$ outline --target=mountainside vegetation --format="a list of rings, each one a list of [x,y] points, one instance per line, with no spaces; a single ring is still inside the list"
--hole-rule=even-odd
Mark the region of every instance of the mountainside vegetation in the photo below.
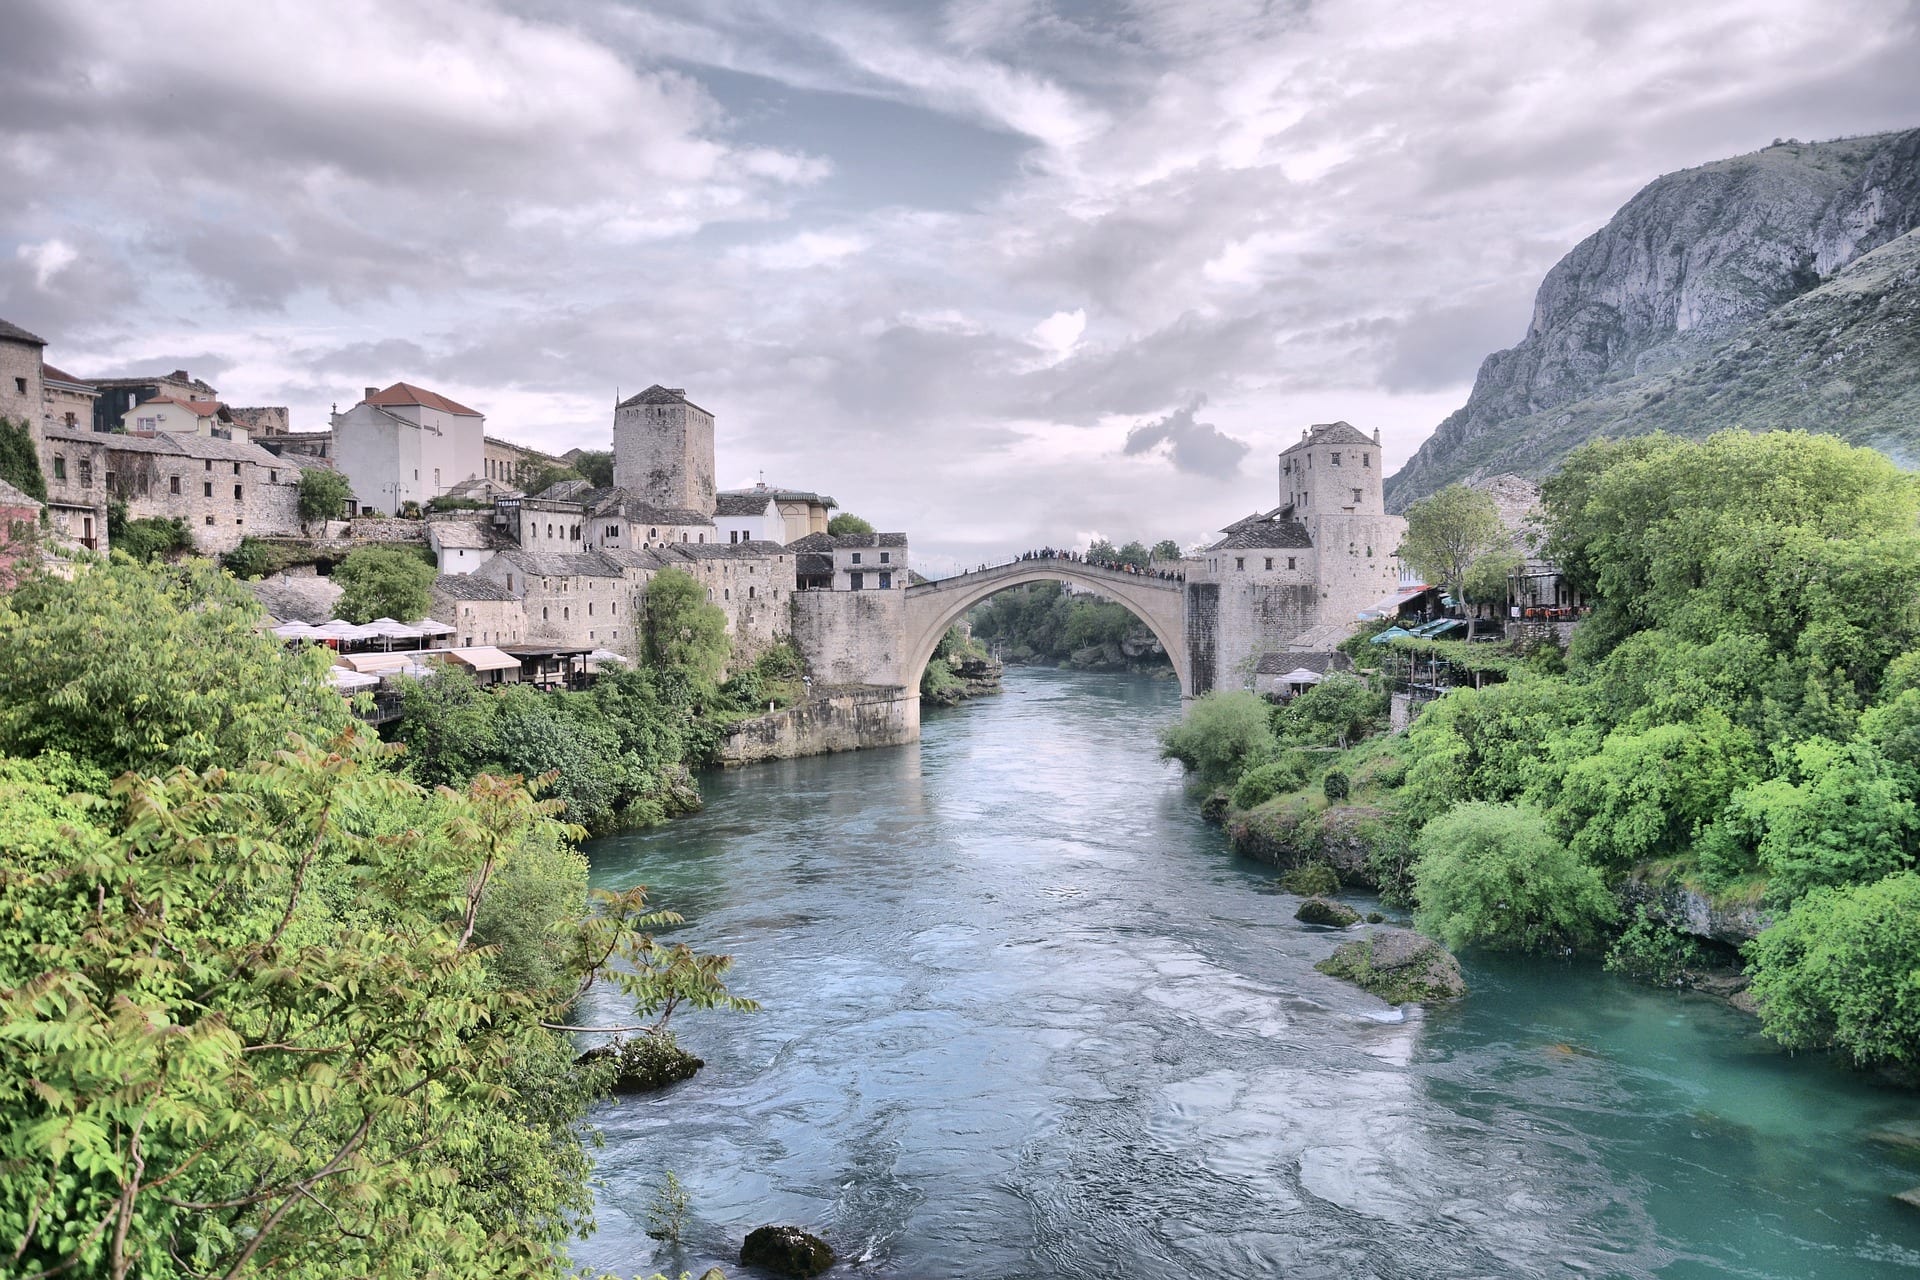
[[[1552,269],[1541,285],[1527,334],[1517,346],[1486,357],[1467,405],[1448,418],[1386,487],[1391,510],[1452,483],[1507,472],[1541,477],[1586,441],[1663,432],[1700,439],[1716,429],[1806,429],[1874,447],[1905,463],[1920,459],[1920,390],[1911,376],[1920,348],[1920,132],[1912,131],[1814,144],[1792,142],[1659,178]]]
[[[1299,703],[1258,713],[1252,694],[1209,695],[1165,743],[1209,787],[1228,788],[1238,836],[1321,852],[1337,813],[1364,826],[1365,877],[1413,909],[1419,926],[1453,943],[1542,951],[1591,945],[1623,925],[1621,970],[1682,949],[1672,924],[1625,911],[1601,886],[1673,885],[1772,923],[1745,952],[1764,1029],[1787,1046],[1837,1049],[1858,1063],[1920,1067],[1920,928],[1873,926],[1920,891],[1920,481],[1877,452],[1808,433],[1723,431],[1698,442],[1661,434],[1583,445],[1543,487],[1547,550],[1594,606],[1564,656],[1553,646],[1508,654],[1459,643],[1447,654],[1496,682],[1454,689],[1426,707],[1403,735],[1375,733],[1343,752],[1306,754]],[[1317,780],[1339,774],[1342,805]]]

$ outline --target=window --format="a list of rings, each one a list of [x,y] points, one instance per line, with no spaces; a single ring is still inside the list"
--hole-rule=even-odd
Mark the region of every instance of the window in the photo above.
[[[53,460],[54,479],[63,481],[67,478],[66,467],[66,461],[63,455],[55,454]]]
[[[704,533],[699,533],[697,540],[698,542],[704,544]]]
[[[851,564],[862,564],[862,553],[858,552],[854,552],[851,556]]]
[[[232,471],[233,475],[237,476],[241,475],[241,464],[235,461],[232,465]]]
[[[611,540],[618,540],[620,529],[618,525],[608,525],[606,531],[606,537]]]
[[[1366,556],[1371,559],[1373,555],[1373,548],[1369,545],[1366,549]]]
[[[413,474],[413,479],[417,482],[419,479],[419,473],[418,469],[414,469]]]
[[[723,599],[730,602],[730,588],[725,588],[723,591]]]
[[[650,527],[648,533],[648,538],[651,539],[657,537],[657,527]]]
[[[542,622],[549,620],[549,611],[547,607],[543,605],[542,610]]]
[[[233,488],[233,496],[236,501],[241,501],[243,498],[243,489],[242,485],[236,484]]]
[[[211,459],[206,459],[204,465],[204,470],[211,473],[212,465]]]
[[[756,599],[756,587],[749,585],[749,599]]]
[[[92,486],[92,465],[90,460],[84,458],[79,461],[78,470],[78,478],[81,486]]]
[[[63,418],[65,427],[74,428],[77,424],[76,413],[69,411],[65,413]]]
[[[1244,557],[1235,557],[1235,570],[1244,570],[1245,564]]]
[[[884,564],[890,563],[890,552],[882,551],[880,554],[880,562]]]
[[[892,585],[892,575],[888,572],[881,572],[879,584],[881,589],[890,589]]]
[[[590,601],[587,607],[587,613],[589,617],[594,616],[594,604]]]
[[[690,541],[690,538],[687,532],[683,530],[681,534],[681,539],[682,543],[686,543]]]
[[[269,483],[277,483],[277,471],[269,469]]]
[[[27,394],[27,380],[23,377],[14,377],[17,393],[23,395]]]
[[[857,572],[850,574],[851,584],[851,589],[857,591],[863,589],[863,574]]]
[[[617,616],[617,610],[618,608],[617,601],[610,603],[610,612],[613,616]]]
[[[1363,452],[1363,468],[1370,468],[1370,453]]]
[[[204,521],[205,525],[210,526],[214,525],[215,521],[213,515],[209,514],[205,516]]]
[[[563,606],[563,621],[570,621],[570,607]]]
[[[506,589],[511,592],[513,589],[513,575],[510,573],[506,575]]]
[[[1287,557],[1287,567],[1290,571],[1296,568],[1296,557]]]
[[[1274,567],[1274,557],[1264,557],[1264,568],[1271,571]]]
[[[550,540],[553,536],[553,527],[550,522],[546,527],[546,535]]]
[[[179,495],[181,491],[180,477],[177,475],[169,477],[169,492],[174,495]]]
[[[203,484],[203,497],[211,499],[213,491],[213,485],[211,481],[205,481]]]
[[[1362,499],[1362,489],[1356,488],[1352,490],[1354,503],[1359,504]]]
[[[1331,453],[1330,458],[1331,464],[1335,466],[1341,465],[1341,453],[1336,451]]]

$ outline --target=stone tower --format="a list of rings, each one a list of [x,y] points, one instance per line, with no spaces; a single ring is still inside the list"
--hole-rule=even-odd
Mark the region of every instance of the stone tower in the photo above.
[[[683,389],[654,385],[617,405],[614,426],[614,484],[641,501],[664,509],[699,512],[703,519],[711,518],[716,508],[714,416],[687,400]]]

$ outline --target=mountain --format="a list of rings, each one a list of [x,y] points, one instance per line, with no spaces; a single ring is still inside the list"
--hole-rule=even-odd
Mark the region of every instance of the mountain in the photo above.
[[[1484,360],[1467,404],[1448,418],[1386,486],[1392,511],[1451,482],[1510,472],[1541,477],[1587,439],[1664,430],[1697,438],[1725,427],[1804,427],[1880,448],[1906,463],[1920,459],[1920,152],[1920,129],[1816,144],[1780,143],[1755,153],[1671,174],[1654,181],[1550,270],[1538,292],[1528,332],[1519,344]]]

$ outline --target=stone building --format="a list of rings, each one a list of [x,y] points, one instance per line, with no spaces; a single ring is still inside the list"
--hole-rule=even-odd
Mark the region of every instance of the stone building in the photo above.
[[[774,539],[789,544],[810,535],[826,533],[831,515],[838,504],[830,497],[808,491],[769,486],[762,482],[750,487],[726,491],[720,496],[726,498],[752,498],[763,496],[770,498],[774,503],[785,531]]]
[[[785,523],[771,494],[762,492],[725,492],[717,495],[713,522],[717,531],[717,540],[730,543],[768,541],[784,544],[795,540],[787,536]]]
[[[176,370],[166,375],[157,375],[89,380],[98,393],[93,405],[92,429],[99,432],[117,431],[127,411],[139,403],[160,396],[166,396],[185,401],[219,399],[217,391],[203,380],[193,378],[186,370]]]
[[[495,437],[485,436],[483,442],[483,466],[481,478],[497,482],[514,489],[525,490],[543,468],[557,462],[551,455]]]
[[[285,536],[299,533],[298,496],[301,468],[249,442],[216,436],[161,431],[151,435],[48,432],[48,448],[59,457],[71,455],[71,464],[93,474],[81,476],[82,489],[100,483],[107,498],[124,502],[129,518],[179,518],[185,523],[199,552],[213,556],[233,549],[246,536]],[[104,452],[104,477],[99,476],[100,452]]]
[[[439,573],[449,575],[467,574],[476,570],[500,551],[510,549],[516,545],[503,527],[496,525],[492,511],[473,512],[462,511],[431,516],[426,523],[427,544],[436,556]]]
[[[43,369],[44,340],[16,325],[0,319],[0,418],[27,426],[31,431],[42,421],[44,400]]]
[[[716,506],[714,415],[687,400],[685,390],[653,385],[616,406],[614,426],[614,486],[649,507],[669,511],[697,511],[710,521]]]
[[[72,430],[87,429],[93,420],[93,406],[100,393],[96,387],[50,365],[43,365],[43,404],[42,421],[47,425]]]
[[[409,501],[422,507],[460,482],[481,476],[484,468],[484,415],[435,392],[401,381],[383,390],[367,386],[363,399],[348,411],[332,415],[332,460],[351,486],[361,514],[397,514]]]
[[[791,543],[791,549],[801,557],[798,573],[803,589],[845,591],[904,590],[909,584],[906,534],[888,533],[833,535],[818,532]]]
[[[48,493],[47,510],[53,534],[88,550],[109,551],[107,521],[109,463],[105,446],[111,437],[84,424],[76,428],[43,427],[39,444],[40,462]]]
[[[1343,422],[1313,425],[1279,459],[1279,506],[1228,525],[1216,542],[1185,562],[1187,638],[1195,696],[1217,688],[1252,688],[1262,655],[1303,647],[1314,649],[1328,624],[1351,626],[1358,613],[1398,587],[1402,573],[1397,551],[1405,531],[1405,519],[1384,513],[1380,442]]]
[[[482,579],[469,574],[451,574],[438,578],[432,589],[431,615],[455,627],[455,647],[520,643],[526,639],[526,618],[523,600],[501,582]]]
[[[246,429],[250,439],[257,440],[264,436],[284,436],[291,433],[289,408],[285,406],[259,406],[239,407],[229,406],[229,413],[233,421]]]

